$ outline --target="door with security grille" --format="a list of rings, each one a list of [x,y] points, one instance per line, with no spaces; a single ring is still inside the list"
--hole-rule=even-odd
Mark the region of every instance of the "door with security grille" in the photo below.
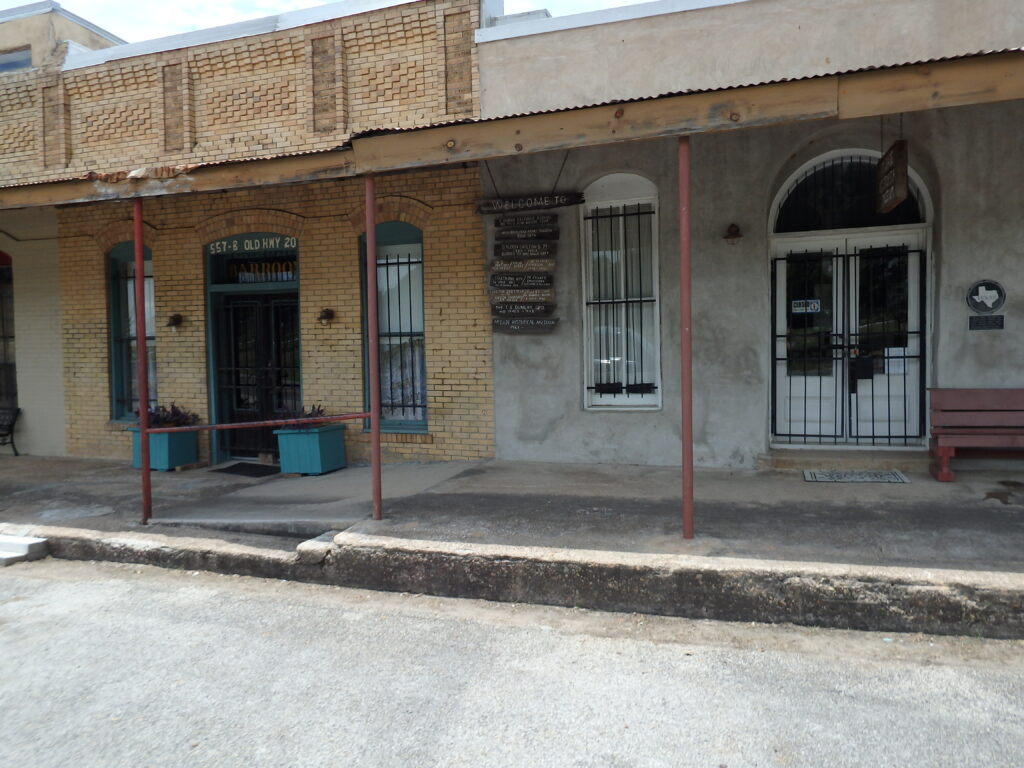
[[[924,269],[923,234],[906,231],[776,240],[772,266],[773,312],[772,429],[775,443],[826,444],[914,445],[924,437]]]
[[[295,294],[240,294],[223,296],[215,310],[215,330],[217,337],[215,369],[217,390],[218,422],[225,423],[271,420],[286,417],[301,407],[298,302]],[[271,427],[220,431],[221,451],[233,458],[254,458],[264,454],[277,454],[277,443]]]

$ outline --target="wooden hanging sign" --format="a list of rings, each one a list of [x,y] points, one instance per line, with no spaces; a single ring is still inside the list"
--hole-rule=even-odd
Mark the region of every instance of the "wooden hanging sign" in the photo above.
[[[549,316],[554,313],[555,305],[550,303],[539,303],[518,302],[514,303],[503,303],[492,305],[492,315],[503,317],[522,317]]]
[[[498,216],[495,220],[495,226],[499,228],[510,227],[533,227],[557,225],[558,221],[558,214],[523,214],[521,215],[514,215]]]
[[[544,258],[553,258],[557,253],[557,241],[520,242],[516,241],[506,241],[494,244],[494,259],[513,260]]]
[[[555,290],[551,288],[541,289],[495,290],[490,292],[489,298],[492,305],[507,303],[555,303]]]
[[[529,259],[525,260],[496,260],[492,262],[491,267],[492,273],[510,273],[533,272],[554,272],[556,264],[554,259]]]
[[[876,171],[877,175],[877,193],[876,204],[877,212],[881,214],[889,213],[908,198],[908,144],[906,140],[901,139],[894,142],[878,162]]]
[[[490,287],[498,289],[532,289],[549,288],[553,286],[553,275],[544,273],[533,273],[505,274],[500,273],[490,275]]]
[[[585,202],[581,192],[565,192],[567,193],[538,194],[504,198],[496,198],[479,200],[477,204],[477,212],[481,214],[507,214],[519,211],[542,210],[575,205]]]
[[[492,322],[492,327],[495,332],[526,333],[541,333],[553,331],[558,324],[559,318],[539,317],[511,318],[503,317],[493,317]]]
[[[543,227],[535,227],[500,229],[495,232],[495,239],[498,241],[521,241],[544,240],[552,240],[557,241],[559,238],[559,228],[556,226],[547,226]]]

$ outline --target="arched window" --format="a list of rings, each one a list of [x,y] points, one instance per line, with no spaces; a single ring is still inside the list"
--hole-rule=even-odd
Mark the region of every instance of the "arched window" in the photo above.
[[[917,190],[911,181],[907,199],[887,214],[878,214],[876,203],[877,183],[876,170],[877,158],[869,155],[855,154],[823,160],[802,173],[792,184],[780,206],[774,228],[775,233],[788,233],[888,226],[923,223],[925,219]]]
[[[590,185],[584,192],[586,202],[583,212],[583,273],[585,372],[584,404],[588,408],[647,408],[660,406],[660,362],[658,288],[657,188],[649,180],[633,174],[618,173],[605,176]]]
[[[115,245],[108,254],[109,280],[111,355],[111,385],[112,415],[114,419],[134,419],[139,408],[136,373],[136,331],[134,246],[130,240]],[[144,250],[145,260],[145,319],[147,352],[149,405],[154,406],[157,401],[157,374],[155,332],[155,311],[151,253],[148,247]]]
[[[382,426],[389,431],[398,432],[424,431],[427,427],[427,391],[424,324],[423,234],[419,228],[405,222],[391,221],[377,224],[377,292]],[[360,238],[360,252],[365,255],[365,235]],[[366,329],[364,323],[364,350]]]

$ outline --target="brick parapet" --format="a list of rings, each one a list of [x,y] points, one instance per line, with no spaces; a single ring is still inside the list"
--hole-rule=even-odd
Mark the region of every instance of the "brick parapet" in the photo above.
[[[137,169],[220,162],[332,149],[361,131],[415,126],[479,115],[479,81],[472,32],[478,25],[479,4],[471,0],[424,0],[297,28],[129,58],[62,72],[55,65],[0,77],[0,185],[21,184]]]

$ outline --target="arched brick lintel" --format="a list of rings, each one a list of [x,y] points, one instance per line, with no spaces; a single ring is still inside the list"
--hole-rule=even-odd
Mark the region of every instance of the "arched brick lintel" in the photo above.
[[[304,217],[284,211],[271,209],[242,209],[211,217],[199,223],[195,230],[198,238],[203,245],[222,238],[252,232],[271,232],[298,238],[300,248],[305,221]]]
[[[424,230],[430,221],[433,210],[430,206],[412,197],[394,195],[378,197],[376,214],[378,223],[397,220],[410,224]],[[364,206],[360,206],[349,215],[348,219],[354,231],[360,233],[364,233],[365,211]]]
[[[132,219],[124,219],[110,222],[92,235],[102,254],[108,254],[113,247],[120,243],[134,240],[134,228]],[[152,250],[158,231],[144,221],[143,226],[143,243]]]

